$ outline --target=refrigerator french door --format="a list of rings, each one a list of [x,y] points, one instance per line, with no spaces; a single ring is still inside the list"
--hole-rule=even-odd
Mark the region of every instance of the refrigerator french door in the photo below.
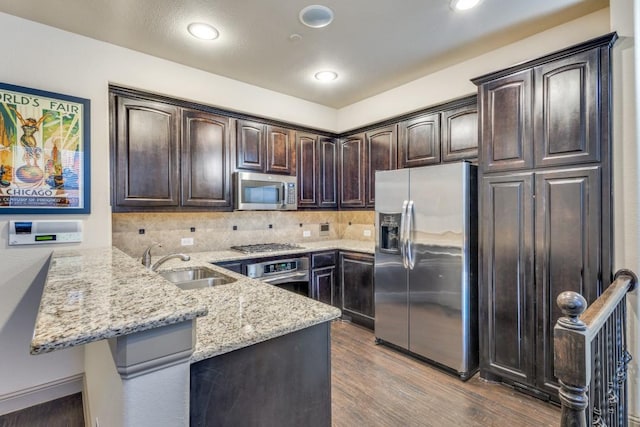
[[[456,373],[463,379],[468,379],[478,368],[477,309],[477,190],[476,167],[464,162],[399,170],[376,172],[375,319],[375,333],[377,340],[407,351]]]

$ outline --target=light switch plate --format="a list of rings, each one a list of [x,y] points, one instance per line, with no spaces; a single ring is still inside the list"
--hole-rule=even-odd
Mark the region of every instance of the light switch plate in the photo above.
[[[304,230],[303,233],[303,237],[310,237],[311,235],[311,231],[307,230]]]
[[[369,237],[371,236],[371,230],[365,229],[363,232],[364,236]]]
[[[194,245],[194,239],[192,238],[181,238],[181,245],[183,246],[187,246]]]

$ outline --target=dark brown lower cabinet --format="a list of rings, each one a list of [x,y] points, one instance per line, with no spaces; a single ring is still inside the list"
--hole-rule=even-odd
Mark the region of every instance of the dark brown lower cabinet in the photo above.
[[[324,252],[311,253],[311,297],[321,302],[340,308],[341,304],[341,298],[340,285],[337,279],[337,255],[336,251],[328,251]]]
[[[190,367],[190,427],[238,426],[291,427],[305,426],[312,427],[331,427],[331,382],[330,323],[326,322],[299,331],[194,363]]]
[[[342,287],[342,304],[343,318],[351,319],[353,323],[359,324],[373,330],[374,324],[374,255],[351,252],[340,252],[340,280]]]
[[[601,166],[538,171],[489,176],[483,178],[481,217],[482,221],[482,284],[480,292],[481,358],[481,376],[488,379],[505,381],[526,389],[544,398],[558,400],[558,385],[554,375],[553,328],[561,313],[556,303],[557,294],[567,290],[581,293],[591,304],[602,291],[602,277],[609,278],[611,273],[605,261],[609,256],[602,241],[602,223],[608,221],[609,215],[603,208]]]

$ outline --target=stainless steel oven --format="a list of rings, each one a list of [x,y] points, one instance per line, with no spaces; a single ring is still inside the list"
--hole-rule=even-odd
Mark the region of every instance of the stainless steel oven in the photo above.
[[[310,287],[309,257],[295,257],[284,259],[270,260],[246,265],[246,275],[251,278],[258,279],[269,284],[309,297],[310,295]]]

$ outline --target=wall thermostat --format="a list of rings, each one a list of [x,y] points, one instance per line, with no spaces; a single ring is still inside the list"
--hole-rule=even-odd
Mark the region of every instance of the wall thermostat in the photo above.
[[[29,221],[11,220],[9,223],[9,246],[22,245],[45,244],[82,242],[82,221],[78,220],[49,220]]]

